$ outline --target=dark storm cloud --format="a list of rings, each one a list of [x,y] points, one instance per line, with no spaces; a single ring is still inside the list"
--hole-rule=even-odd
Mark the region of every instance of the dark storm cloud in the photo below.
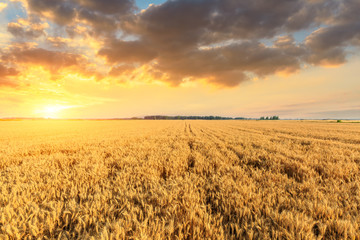
[[[17,70],[13,68],[9,68],[0,63],[0,86],[16,86],[16,84],[11,80],[8,78],[10,77],[18,75],[18,71]]]
[[[171,0],[159,5],[153,5],[140,12],[135,12],[134,0],[27,0],[31,12],[65,26],[69,35],[74,36],[79,32],[77,27],[81,26],[89,36],[101,36],[102,46],[98,51],[98,56],[105,58],[111,69],[108,74],[113,77],[131,72],[125,66],[145,66],[150,75],[178,86],[182,81],[203,78],[212,83],[227,86],[234,86],[253,77],[262,77],[278,73],[292,73],[299,70],[305,65],[316,65],[325,66],[345,63],[350,47],[360,47],[360,0]],[[296,31],[303,31],[306,39],[301,43],[292,38]],[[65,53],[58,52],[60,63],[70,62],[71,58]],[[317,29],[311,33],[309,29]],[[11,31],[16,32],[15,28]]]

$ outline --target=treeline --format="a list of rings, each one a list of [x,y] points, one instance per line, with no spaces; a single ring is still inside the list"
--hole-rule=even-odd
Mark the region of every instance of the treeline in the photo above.
[[[231,117],[211,116],[176,116],[156,115],[152,115],[150,116],[146,116],[142,119],[149,120],[259,120],[258,118],[253,118],[237,117],[233,118]],[[260,120],[275,120],[279,120],[279,116],[273,116],[269,117],[261,117]]]
[[[188,120],[186,119],[193,120],[230,120],[235,119],[230,117],[212,116],[167,116],[159,115],[155,115],[153,116],[145,116],[144,119],[149,120]],[[242,117],[241,119],[243,119]]]
[[[261,119],[259,120],[279,120],[279,116],[273,116],[267,117],[269,116],[265,117],[263,116],[259,118]]]

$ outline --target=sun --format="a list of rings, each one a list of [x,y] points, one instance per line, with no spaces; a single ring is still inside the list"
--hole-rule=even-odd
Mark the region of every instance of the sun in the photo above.
[[[44,117],[47,118],[56,118],[58,117],[58,113],[63,109],[59,106],[46,106],[43,111],[45,115]]]
[[[36,113],[37,115],[47,119],[54,119],[59,118],[62,110],[66,109],[71,108],[71,106],[67,106],[61,105],[55,104],[57,105],[47,105],[42,107],[36,111]]]

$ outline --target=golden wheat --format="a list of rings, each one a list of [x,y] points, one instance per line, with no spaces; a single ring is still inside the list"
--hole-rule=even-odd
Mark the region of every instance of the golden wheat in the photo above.
[[[352,123],[280,121],[92,121],[29,120],[25,121],[0,121],[0,239],[255,239],[360,239],[360,124]]]

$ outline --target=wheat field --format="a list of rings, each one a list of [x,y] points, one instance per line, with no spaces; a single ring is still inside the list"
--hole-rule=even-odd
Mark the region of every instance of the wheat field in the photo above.
[[[28,120],[24,121],[0,121],[0,239],[360,239],[360,124],[313,121],[171,121],[115,121]]]

